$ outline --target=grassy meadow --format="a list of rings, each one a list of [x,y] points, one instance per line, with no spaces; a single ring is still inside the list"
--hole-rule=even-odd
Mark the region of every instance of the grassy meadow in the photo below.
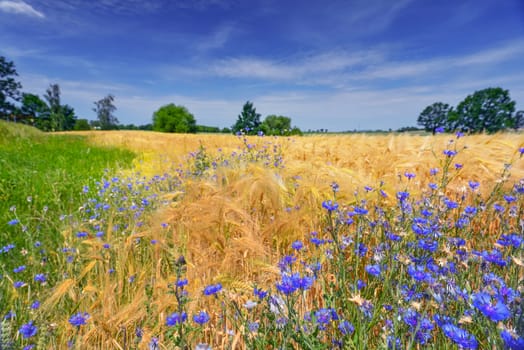
[[[285,138],[202,134],[181,135],[131,131],[87,132],[48,135],[2,123],[0,128],[9,128],[0,142],[0,317],[0,349],[62,349],[369,349],[463,349],[524,348],[524,253],[524,138],[522,134],[471,135],[328,135]]]

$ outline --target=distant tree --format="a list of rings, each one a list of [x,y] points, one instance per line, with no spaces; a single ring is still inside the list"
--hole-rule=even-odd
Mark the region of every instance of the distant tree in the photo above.
[[[256,112],[256,108],[253,107],[253,102],[247,101],[244,105],[241,113],[238,117],[236,123],[232,127],[232,132],[235,133],[243,131],[248,134],[256,134],[259,130],[261,124],[260,119],[260,114]]]
[[[512,115],[515,110],[515,101],[512,101],[509,95],[509,91],[498,87],[496,88],[488,88],[483,90],[477,91],[473,94],[468,96],[457,106],[458,122],[458,128],[466,131],[475,132],[484,132],[493,133],[507,128],[512,126]]]
[[[220,128],[218,127],[201,125],[197,125],[197,132],[200,133],[218,133],[220,132]]]
[[[436,102],[429,106],[428,106],[422,111],[417,120],[417,124],[423,127],[426,131],[431,132],[435,135],[437,128],[441,127],[445,127],[448,117],[449,113],[451,110],[449,105],[441,102]]]
[[[416,127],[410,126],[404,126],[406,127],[402,127],[398,129],[397,128],[397,132],[408,132],[419,131],[420,129]]]
[[[63,118],[62,130],[70,131],[75,129],[74,128],[77,120],[74,109],[71,106],[67,105],[61,105],[60,107]]]
[[[173,103],[160,107],[153,115],[153,130],[162,132],[185,133],[196,133],[197,130],[196,121],[193,115],[183,106],[178,106]]]
[[[518,110],[512,118],[511,125],[512,123],[511,127],[515,130],[519,130],[518,129],[524,128],[524,111],[522,110]]]
[[[59,131],[64,130],[65,117],[60,102],[60,88],[58,84],[50,84],[44,95],[44,97],[48,104],[49,109],[50,129],[52,131]]]
[[[99,125],[102,130],[113,130],[118,128],[119,121],[113,114],[117,109],[114,105],[114,95],[108,94],[107,96],[98,101],[94,102],[95,106],[93,110],[97,115]]]
[[[86,130],[90,130],[91,128],[89,123],[87,119],[77,119],[73,128],[73,130],[79,131]]]
[[[15,111],[15,106],[10,100],[15,101],[19,101],[21,96],[20,94],[20,90],[22,87],[21,83],[16,81],[14,77],[18,76],[14,63],[10,61],[7,61],[5,57],[0,56],[0,117],[7,119],[9,115]]]
[[[51,131],[50,117],[50,111],[48,105],[37,95],[32,94],[28,93],[23,93],[22,96],[20,111],[21,115],[31,120],[30,124],[42,130],[47,131]]]
[[[151,124],[147,124],[143,125],[139,125],[138,128],[140,130],[152,131],[153,129],[153,125]]]
[[[267,135],[290,135],[292,127],[291,126],[291,118],[283,116],[269,115],[264,120],[260,125],[260,129]]]
[[[233,131],[229,128],[227,127],[223,127],[225,128],[222,128],[221,132],[224,133],[228,134],[232,132]]]

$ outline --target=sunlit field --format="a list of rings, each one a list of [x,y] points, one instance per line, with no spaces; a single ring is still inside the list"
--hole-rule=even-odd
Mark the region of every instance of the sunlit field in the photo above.
[[[523,134],[469,135],[446,134],[419,136],[404,134],[375,135],[355,134],[293,137],[241,136],[204,134],[182,135],[130,131],[98,132],[70,133],[59,137],[77,137],[94,149],[113,152],[113,162],[101,163],[100,175],[90,173],[69,189],[78,203],[67,208],[38,201],[29,213],[15,209],[24,203],[7,203],[0,245],[0,348],[81,349],[454,349],[524,349],[524,253],[524,138]],[[38,184],[27,197],[55,190],[56,182]],[[21,194],[12,201],[28,201]]]

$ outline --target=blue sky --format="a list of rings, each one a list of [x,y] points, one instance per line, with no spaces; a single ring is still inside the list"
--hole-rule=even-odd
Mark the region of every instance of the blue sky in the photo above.
[[[95,119],[92,103],[110,93],[115,96],[116,114],[121,123],[145,124],[151,122],[153,112],[167,103],[183,105],[193,113],[199,124],[229,128],[234,123],[244,103],[249,99],[263,116],[277,114],[291,117],[293,124],[304,130],[325,128],[331,131],[396,128],[415,125],[419,113],[428,105],[440,101],[454,106],[476,90],[498,86],[508,89],[519,110],[524,108],[524,0],[347,0],[343,1],[227,0],[0,0],[0,54],[15,63],[24,91],[42,96],[50,83],[59,83],[62,93],[62,103],[72,105],[80,118]]]

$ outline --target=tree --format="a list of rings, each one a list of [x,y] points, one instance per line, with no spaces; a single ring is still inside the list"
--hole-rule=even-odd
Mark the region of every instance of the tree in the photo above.
[[[61,114],[63,117],[63,121],[62,130],[68,130],[66,131],[74,130],[74,128],[76,124],[77,118],[74,111],[73,107],[72,107],[68,105],[59,106],[61,107]]]
[[[117,128],[119,123],[118,119],[112,114],[117,110],[113,103],[114,101],[114,95],[108,94],[107,96],[98,101],[94,102],[95,106],[93,110],[97,115],[100,127],[103,130],[112,130]]]
[[[23,93],[22,96],[20,111],[21,115],[29,120],[31,120],[31,124],[40,129],[46,131],[51,131],[50,116],[50,111],[45,101],[44,101],[37,95],[32,94],[28,93]]]
[[[257,113],[256,114],[256,110],[253,106],[253,102],[247,101],[244,105],[241,113],[238,117],[237,121],[232,127],[233,133],[244,131],[248,134],[256,134],[259,130],[261,124],[260,119],[261,114]]]
[[[417,120],[417,124],[423,127],[426,131],[431,132],[435,134],[437,128],[445,126],[450,112],[451,110],[449,105],[441,102],[436,102],[429,106],[428,106],[422,111]]]
[[[261,130],[267,135],[289,135],[292,129],[291,124],[291,118],[283,116],[270,115],[265,118],[260,127]]]
[[[58,84],[50,84],[44,95],[44,97],[48,104],[50,113],[49,115],[50,123],[50,130],[55,131],[59,131],[64,130],[64,120],[65,118],[61,107],[60,100],[60,88]]]
[[[178,106],[172,103],[159,108],[153,115],[153,130],[162,132],[185,133],[196,133],[197,129],[196,121],[193,115],[183,106]]]
[[[8,100],[19,101],[20,99],[20,90],[22,87],[21,83],[16,81],[14,77],[18,75],[14,63],[6,60],[6,58],[0,55],[0,117],[6,118],[15,111],[15,107],[13,103]]]
[[[77,131],[86,130],[90,130],[91,128],[87,119],[77,119],[73,128],[73,130]]]
[[[477,132],[485,132],[492,133],[512,126],[512,115],[515,110],[515,102],[511,100],[508,90],[498,87],[496,88],[488,88],[483,90],[477,91],[472,95],[467,96],[457,107],[458,121],[458,127],[464,131]]]
[[[518,110],[520,111],[517,111],[512,119],[511,127],[515,130],[517,130],[523,128],[524,128],[524,111],[522,110]]]

